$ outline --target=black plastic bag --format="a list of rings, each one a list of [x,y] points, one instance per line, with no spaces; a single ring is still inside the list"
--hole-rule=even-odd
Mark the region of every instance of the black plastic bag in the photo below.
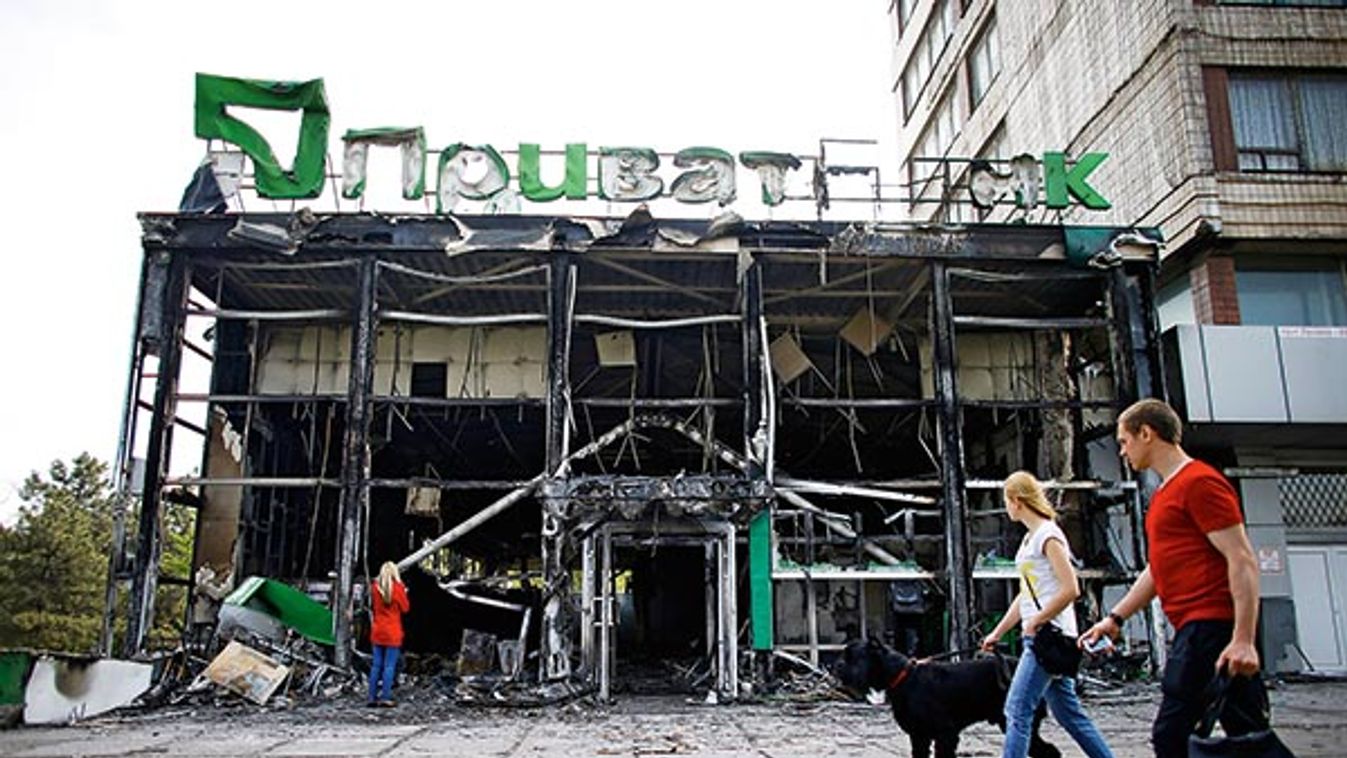
[[[1266,728],[1237,736],[1211,737],[1214,726],[1226,704],[1230,679],[1223,673],[1206,689],[1210,703],[1202,718],[1197,724],[1193,734],[1189,736],[1188,749],[1188,758],[1294,758],[1294,754],[1281,741],[1264,719],[1258,719],[1264,722]]]

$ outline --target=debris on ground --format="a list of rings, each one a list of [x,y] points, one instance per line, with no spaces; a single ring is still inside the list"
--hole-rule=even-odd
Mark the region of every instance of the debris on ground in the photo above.
[[[284,639],[287,630],[291,630],[316,643],[329,646],[334,644],[332,611],[298,589],[284,583],[263,577],[253,576],[246,579],[224,600],[220,612],[221,634],[235,627],[244,628],[275,640]]]
[[[202,674],[205,678],[260,705],[264,705],[289,675],[290,668],[237,641],[231,641],[211,663]]]

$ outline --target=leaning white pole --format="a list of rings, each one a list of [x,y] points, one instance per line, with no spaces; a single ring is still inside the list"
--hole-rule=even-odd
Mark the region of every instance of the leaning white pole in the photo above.
[[[456,526],[452,529],[428,543],[410,555],[398,562],[397,566],[400,571],[415,565],[433,553],[455,541],[533,492],[543,479],[542,474],[530,480],[524,486],[512,491]]]
[[[937,501],[932,497],[851,485],[841,485],[825,482],[802,480],[786,477],[778,477],[775,484],[778,489],[784,488],[802,492],[830,495],[846,495],[925,505],[934,505]]]
[[[436,551],[452,543],[535,491],[545,478],[541,473],[517,489],[512,491],[397,563],[398,570],[404,570],[418,563]],[[558,469],[557,476],[565,475],[571,462],[590,456],[613,442],[624,434],[631,432],[635,425],[634,420],[628,420],[564,459]]]
[[[858,534],[853,530],[839,522],[827,512],[790,490],[777,489],[776,493],[781,497],[796,506],[813,514],[844,537],[850,539],[858,539]],[[887,565],[898,565],[902,562],[898,558],[869,540],[861,538],[861,547],[868,553]]]

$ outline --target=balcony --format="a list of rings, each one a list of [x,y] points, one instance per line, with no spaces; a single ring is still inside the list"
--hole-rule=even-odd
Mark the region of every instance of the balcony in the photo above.
[[[1246,443],[1324,445],[1324,425],[1347,425],[1347,393],[1342,389],[1347,370],[1347,327],[1179,325],[1171,328],[1162,336],[1169,394],[1190,424],[1200,427],[1222,426],[1226,432],[1237,431],[1228,425],[1248,426]],[[1273,433],[1264,425],[1277,425],[1283,428]]]

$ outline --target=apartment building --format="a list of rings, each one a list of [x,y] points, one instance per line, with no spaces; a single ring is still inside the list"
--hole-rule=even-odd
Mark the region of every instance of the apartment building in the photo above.
[[[893,0],[887,11],[893,38],[891,79],[898,117],[898,141],[913,219],[956,224],[1023,221],[1159,228],[1165,238],[1156,307],[1165,348],[1165,387],[1188,421],[1186,446],[1224,469],[1240,490],[1262,574],[1262,646],[1269,668],[1347,671],[1347,421],[1347,236],[1347,1],[1095,0]],[[1056,207],[1004,193],[1000,200],[973,202],[969,179],[972,158],[1011,177],[1011,157],[1051,152],[1109,155],[1087,176],[1110,208]]]

